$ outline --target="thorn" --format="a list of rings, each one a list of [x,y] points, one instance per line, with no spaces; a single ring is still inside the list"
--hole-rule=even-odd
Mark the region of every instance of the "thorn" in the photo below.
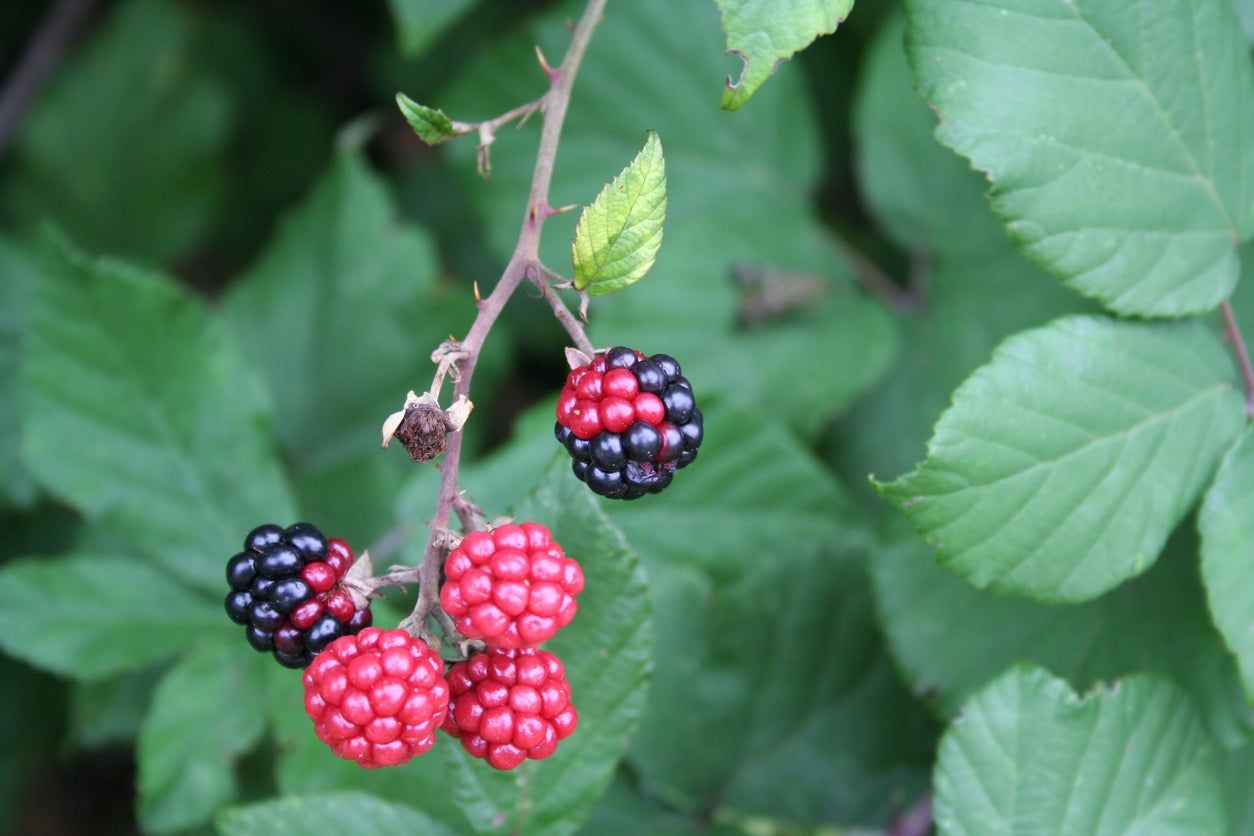
[[[580,208],[580,204],[569,204],[559,207],[545,206],[545,213],[546,217],[564,213]]]
[[[547,60],[540,46],[537,43],[535,50],[538,61],[542,69],[551,81],[555,81],[560,72],[551,66]]]
[[[473,284],[473,292],[476,304],[477,305],[481,304],[483,300],[482,299],[479,286],[476,280]]]
[[[590,302],[590,298],[589,294],[583,291],[579,291],[580,302],[579,309],[579,314],[582,321],[587,322],[588,320],[588,307]]]

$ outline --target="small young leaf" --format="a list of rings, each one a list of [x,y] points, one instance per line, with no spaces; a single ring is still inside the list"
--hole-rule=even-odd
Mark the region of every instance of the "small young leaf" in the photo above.
[[[938,561],[975,585],[1050,601],[1082,601],[1099,595],[1151,566],[1171,531],[1198,498],[1219,459],[1245,423],[1242,399],[1234,388],[1232,363],[1217,335],[1200,322],[1138,323],[1077,315],[1010,338],[954,394],[952,407],[942,416],[929,443],[927,459],[913,472],[879,488],[883,496],[902,509],[938,552]]]
[[[1038,667],[1014,667],[974,697],[942,739],[935,778],[936,822],[941,833],[1090,834],[1143,833],[1162,834],[1226,833],[1221,784],[1208,741],[1188,699],[1165,680],[1138,674],[1081,699],[1066,683]]]
[[[230,628],[218,606],[136,558],[79,555],[65,558],[32,558],[9,563],[0,572],[0,648],[42,669],[73,678],[96,679],[142,668],[172,655],[207,632]]]
[[[153,695],[152,707],[142,723],[138,746],[138,816],[145,832],[161,833],[190,828],[209,819],[215,809],[235,795],[234,761],[256,743],[265,729],[267,672],[274,663],[268,654],[256,654],[237,640],[203,645],[181,661],[164,676]],[[290,673],[290,687],[300,689],[299,673]]]
[[[575,288],[597,296],[619,290],[642,278],[653,265],[660,247],[667,204],[665,166],[661,143],[656,132],[650,130],[644,147],[632,162],[600,192],[592,204],[585,208],[578,223],[572,248]]]
[[[725,110],[736,110],[746,103],[779,65],[807,46],[819,36],[833,33],[849,14],[855,0],[716,0],[721,14],[728,52],[736,55],[744,62],[739,79],[727,78],[721,105]]]
[[[1213,484],[1207,493],[1198,518],[1198,527],[1202,537],[1202,570],[1211,612],[1215,622],[1237,660],[1247,694],[1254,698],[1254,562],[1251,558],[1254,554],[1254,431],[1248,431],[1225,458]]]
[[[297,834],[352,834],[356,836],[393,836],[397,834],[421,834],[425,836],[451,836],[455,832],[438,824],[416,809],[400,804],[389,803],[361,792],[330,792],[316,795],[289,797],[223,810],[217,817],[218,831],[225,836],[272,836],[278,832]],[[424,804],[424,799],[415,796],[415,802]]]
[[[1123,315],[1178,316],[1210,310],[1231,294],[1239,272],[1235,246],[1254,230],[1254,85],[1249,49],[1230,0],[1160,0],[1151,14],[1135,14],[1122,4],[1092,0],[991,0],[987,2],[912,0],[906,4],[909,23],[907,43],[920,93],[942,117],[937,136],[989,176],[992,202],[1014,241],[1029,257],[1073,287]]]
[[[396,101],[400,110],[417,135],[428,145],[437,145],[457,135],[449,118],[440,110],[421,105],[402,93],[396,93]]]

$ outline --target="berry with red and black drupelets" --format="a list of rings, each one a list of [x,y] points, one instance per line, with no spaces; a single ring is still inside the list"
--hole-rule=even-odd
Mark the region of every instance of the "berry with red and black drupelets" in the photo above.
[[[342,636],[330,644],[303,674],[306,710],[314,724],[315,733],[338,756],[366,768],[400,765],[434,746],[437,729],[445,722],[449,703],[449,687],[444,677],[444,662],[426,643],[399,629],[384,631],[370,626],[356,635]]]
[[[231,590],[224,602],[228,614],[234,622],[244,625],[247,641],[259,652],[271,651],[280,664],[295,668],[305,668],[316,654],[341,635],[354,634],[372,623],[369,606],[359,609],[341,582],[354,561],[352,550],[343,540],[325,538],[321,531],[309,523],[297,523],[285,529],[272,523],[258,526],[245,537],[244,550],[227,561],[226,576]]]
[[[595,355],[591,362],[570,371],[558,401],[555,435],[572,457],[574,474],[598,494],[613,499],[636,499],[647,493],[659,493],[669,485],[676,470],[688,466],[696,457],[703,438],[703,416],[695,401],[692,387],[674,358],[660,353],[649,357],[623,346]]]
[[[483,640],[489,647],[507,649],[536,646],[553,637],[557,630],[569,624],[578,609],[575,597],[583,589],[584,579],[578,562],[567,557],[546,526],[532,521],[468,533],[445,560],[445,581],[440,592],[441,605],[465,637]]]
[[[561,661],[551,653],[543,650],[526,648],[517,650],[491,650],[454,665],[447,674],[450,697],[444,731],[459,739],[466,752],[501,770],[516,768],[526,759],[541,760],[555,753],[559,742],[575,731],[578,721],[577,711],[571,701],[571,690]]]

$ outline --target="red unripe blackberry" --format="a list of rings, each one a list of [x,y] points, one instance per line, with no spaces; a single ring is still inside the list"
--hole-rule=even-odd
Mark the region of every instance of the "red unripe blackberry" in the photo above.
[[[555,434],[571,456],[573,473],[596,493],[609,498],[636,499],[647,493],[658,493],[670,484],[675,471],[693,462],[703,438],[703,415],[697,407],[690,382],[682,376],[679,363],[667,355],[658,354],[651,357],[623,346],[593,356],[592,361],[570,372],[557,404]]]
[[[561,661],[549,651],[528,648],[516,650],[491,650],[454,665],[446,674],[450,692],[448,712],[442,729],[460,740],[464,749],[473,756],[485,760],[496,769],[506,770],[518,767],[525,759],[542,760],[555,752],[560,741],[575,731],[579,716],[571,700],[571,690]]]
[[[367,627],[357,634],[337,638],[313,662],[303,676],[306,710],[314,724],[315,733],[338,756],[368,769],[402,764],[434,746],[436,730],[445,722],[449,701],[449,688],[443,675],[444,661],[422,641],[401,630],[389,630]]]
[[[371,622],[369,607],[358,610],[350,594],[339,585],[353,561],[352,551],[343,540],[327,540],[316,527],[308,523],[298,523],[285,529],[273,524],[258,526],[245,539],[245,550],[228,560],[226,574],[231,591],[224,601],[229,618],[246,626],[246,638],[257,651],[271,651],[282,665],[300,668],[308,665],[316,653],[341,635],[356,633]]]
[[[470,532],[447,556],[444,569],[446,579],[440,591],[441,604],[464,636],[482,640],[491,647],[503,649],[538,646],[571,621],[577,610],[576,597],[585,583],[579,564],[566,555],[545,526],[531,521],[516,525],[503,525],[489,531]]]

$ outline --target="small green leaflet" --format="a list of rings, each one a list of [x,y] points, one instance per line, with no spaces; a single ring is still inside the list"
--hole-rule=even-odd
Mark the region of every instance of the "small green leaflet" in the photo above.
[[[415,132],[428,145],[438,145],[458,135],[451,121],[442,111],[419,104],[402,93],[396,93],[396,101],[399,109]]]
[[[1202,572],[1212,617],[1237,661],[1247,695],[1254,695],[1254,432],[1248,431],[1225,458],[1213,485],[1207,493],[1198,518],[1198,527],[1202,537]]]
[[[598,295],[619,290],[639,280],[653,265],[660,247],[667,204],[665,166],[661,143],[655,131],[650,131],[644,147],[632,162],[600,192],[592,204],[585,208],[578,223],[572,248],[575,289]]]
[[[1139,323],[1076,315],[1012,337],[998,346],[992,361],[971,375],[953,395],[953,404],[938,421],[924,462],[913,472],[880,488],[882,494],[902,510],[937,551],[940,563],[977,586],[1053,602],[1087,600],[1144,571],[1157,557],[1169,534],[1206,487],[1222,454],[1241,431],[1245,420],[1242,399],[1233,386],[1233,366],[1218,336],[1201,322]]]
[[[1236,245],[1254,231],[1254,70],[1247,43],[1230,0],[1161,0],[1147,4],[1078,0],[909,0],[907,44],[919,91],[941,117],[938,138],[967,158],[992,181],[991,202],[1013,239],[1027,256],[1080,292],[1125,315],[1174,317],[1211,310],[1231,293],[1239,274]]]
[[[727,51],[741,58],[743,66],[739,80],[727,79],[720,106],[727,110],[736,110],[746,103],[779,65],[810,44],[819,36],[833,33],[849,14],[855,0],[716,0],[726,35]]]
[[[1038,667],[1016,666],[974,697],[942,738],[934,781],[936,796],[935,819],[941,834],[1177,834],[1226,833],[1220,780],[1207,738],[1189,700],[1167,681],[1149,675],[1135,675],[1081,699],[1066,683]]]

